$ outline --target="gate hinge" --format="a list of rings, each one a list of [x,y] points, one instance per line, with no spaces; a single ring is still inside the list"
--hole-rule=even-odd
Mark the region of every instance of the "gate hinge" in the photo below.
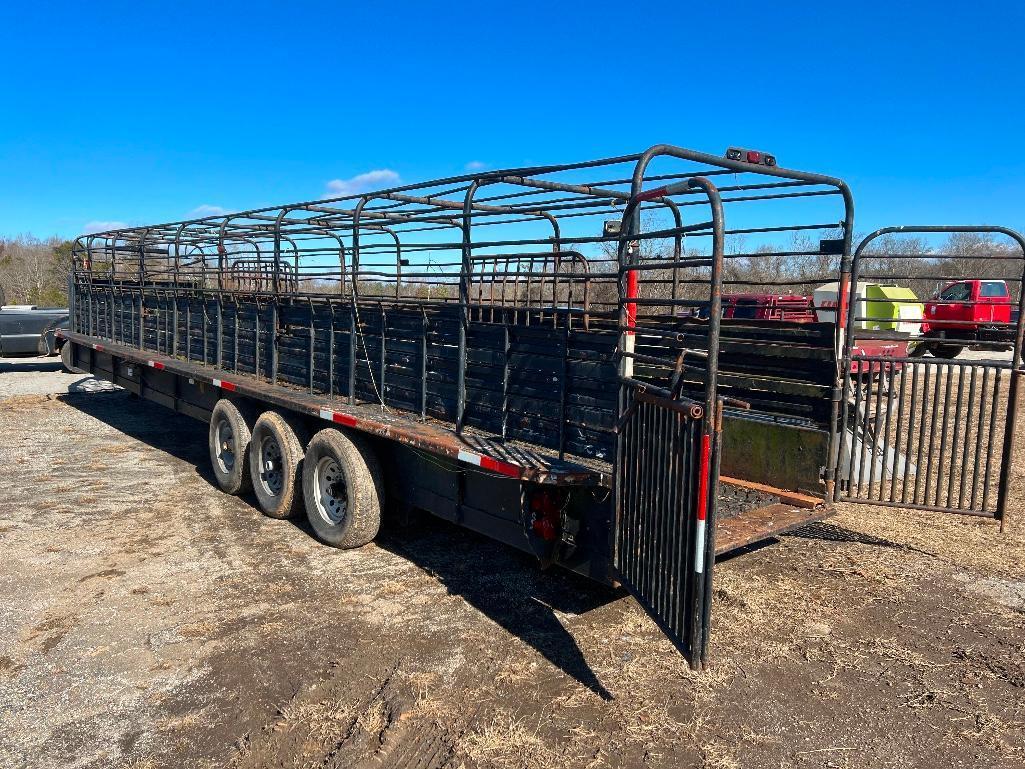
[[[843,396],[843,387],[833,387],[830,394],[831,402],[837,403],[841,401]]]

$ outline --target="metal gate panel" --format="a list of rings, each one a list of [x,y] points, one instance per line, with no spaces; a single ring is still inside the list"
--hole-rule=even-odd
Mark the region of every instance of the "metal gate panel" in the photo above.
[[[849,384],[848,429],[842,438],[840,477],[843,481],[840,499],[891,506],[999,517],[999,490],[1004,466],[1002,452],[1008,426],[1006,413],[1011,367],[969,362],[896,361],[866,356],[851,356],[854,366],[872,366],[873,376],[868,382],[852,379]]]
[[[1005,522],[1022,365],[1025,238],[1006,227],[918,226],[884,228],[871,234],[859,244],[847,277],[849,289],[843,309],[842,401],[836,439],[834,499],[846,501],[990,517]],[[930,250],[874,253],[866,248],[882,236],[934,233],[974,237],[1006,236],[1014,245],[994,257],[979,249],[954,256]],[[993,359],[956,359],[965,347],[994,351]],[[944,304],[953,305],[966,319],[950,321],[942,317]],[[956,301],[944,298],[954,286],[962,286],[967,297]],[[1000,298],[984,299],[981,285],[994,283]],[[894,292],[892,297],[868,296],[877,285]],[[1001,349],[1010,351],[1010,360],[998,359]],[[985,324],[975,319],[985,309]]]
[[[717,447],[703,429],[702,408],[636,391],[620,425],[620,446],[617,470],[617,523],[615,531],[614,566],[619,579],[695,668],[700,666],[707,637],[705,603],[711,572],[705,565],[714,546],[708,520],[711,469]]]

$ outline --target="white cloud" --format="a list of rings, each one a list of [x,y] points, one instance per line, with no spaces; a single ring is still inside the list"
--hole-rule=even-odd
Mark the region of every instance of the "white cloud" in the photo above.
[[[198,218],[221,215],[229,213],[228,209],[215,205],[205,204],[201,204],[189,212],[188,216],[191,218]]]
[[[347,179],[334,179],[327,182],[326,187],[326,197],[342,197],[381,188],[395,186],[400,180],[399,174],[389,169],[378,169],[357,175]]]
[[[465,165],[465,170],[473,172],[474,171],[478,171],[486,169],[489,165],[486,163],[478,160],[474,160],[469,162]]]
[[[83,227],[83,234],[92,234],[112,230],[125,229],[129,227],[127,223],[120,221],[110,221],[94,220],[86,223]]]

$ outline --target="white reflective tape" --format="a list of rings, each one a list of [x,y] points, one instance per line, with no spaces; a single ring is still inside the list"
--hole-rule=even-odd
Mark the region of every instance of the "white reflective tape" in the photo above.
[[[705,554],[705,543],[706,521],[702,520],[697,520],[696,541],[695,564],[695,573],[703,574]]]
[[[329,421],[333,421],[333,411],[325,410],[321,409],[319,413],[320,418]]]
[[[481,456],[473,453],[462,450],[459,450],[457,458],[461,461],[480,466],[481,462]]]
[[[213,386],[216,387],[220,388],[222,383],[222,380],[218,379],[213,379],[212,382]]]

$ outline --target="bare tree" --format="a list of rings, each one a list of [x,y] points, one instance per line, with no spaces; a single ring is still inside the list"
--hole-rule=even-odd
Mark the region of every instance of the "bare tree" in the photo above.
[[[40,240],[29,235],[0,241],[0,286],[7,302],[47,305],[64,305],[67,301],[67,281],[70,271],[70,243],[54,237],[46,240]]]

